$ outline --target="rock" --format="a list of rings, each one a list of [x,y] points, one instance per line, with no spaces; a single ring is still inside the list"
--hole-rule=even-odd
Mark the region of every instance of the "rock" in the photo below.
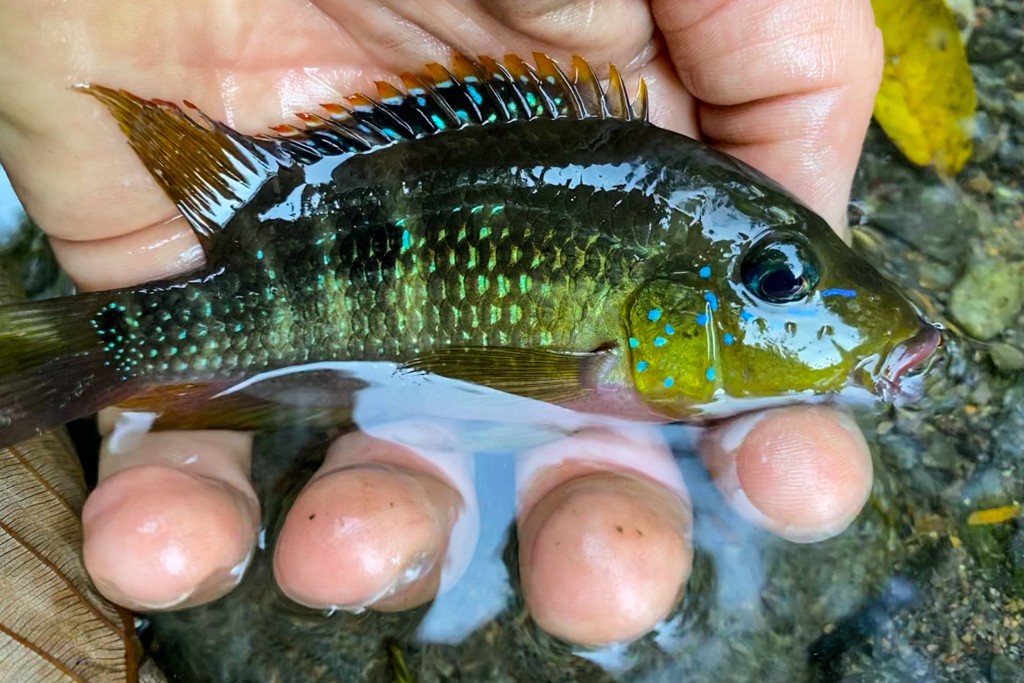
[[[994,124],[988,113],[982,109],[975,114],[975,128],[973,137],[974,149],[972,160],[975,164],[981,164],[992,158],[996,153],[1001,142],[1007,138],[1003,127]]]
[[[996,368],[1002,372],[1009,374],[1024,370],[1024,352],[1017,348],[1009,344],[1001,343],[996,343],[989,350],[989,354],[992,361]]]
[[[1024,123],[1024,97],[1015,97],[1007,103],[1006,113],[1013,119],[1020,123]]]
[[[974,204],[965,200],[965,194],[957,188],[938,185],[905,188],[902,196],[893,198],[884,208],[869,216],[870,222],[885,232],[895,235],[913,245],[928,255],[945,262],[956,262],[964,250],[965,243],[978,233],[979,217]]]
[[[922,460],[925,465],[932,468],[944,471],[951,471],[955,470],[960,460],[960,457],[954,445],[948,440],[940,438],[932,441],[929,445],[923,456]]]
[[[1000,142],[996,154],[996,158],[1001,170],[1006,171],[1015,172],[1020,169],[1024,162],[1024,147],[1022,147],[1011,140],[1007,139]]]
[[[1015,663],[1011,658],[1004,654],[995,654],[992,659],[989,678],[990,683],[1024,683],[1024,672],[1019,663]]]
[[[953,289],[950,302],[951,312],[969,334],[981,340],[987,340],[993,338],[1008,326],[1021,310],[1021,277],[1018,269],[1000,260],[992,259],[974,263]]]
[[[1009,38],[1004,35],[995,35],[985,32],[976,32],[968,44],[968,54],[970,62],[976,64],[997,62],[1013,54],[1014,46]]]
[[[986,195],[992,193],[994,186],[991,180],[984,172],[978,171],[965,180],[963,184],[967,189],[976,194],[981,194]]]
[[[1024,527],[1020,527],[1016,532],[1010,544],[1010,558],[1014,565],[1019,568],[1024,569]]]

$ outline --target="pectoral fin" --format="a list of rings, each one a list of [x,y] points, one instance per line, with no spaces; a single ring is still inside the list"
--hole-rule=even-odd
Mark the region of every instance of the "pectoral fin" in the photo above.
[[[432,351],[406,363],[405,367],[410,370],[432,373],[489,387],[497,390],[552,403],[560,404],[585,397],[594,386],[597,375],[612,353],[612,349],[603,349],[591,352],[567,352],[538,349],[523,349],[499,347],[451,347]]]

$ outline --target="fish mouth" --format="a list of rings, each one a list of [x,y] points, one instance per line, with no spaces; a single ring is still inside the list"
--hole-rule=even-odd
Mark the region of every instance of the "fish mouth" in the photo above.
[[[943,345],[943,339],[939,329],[932,325],[923,322],[921,329],[914,335],[894,347],[885,358],[875,376],[876,391],[885,401],[890,401],[904,393],[903,385],[908,378],[921,375],[932,365],[929,361],[934,360],[937,350]]]

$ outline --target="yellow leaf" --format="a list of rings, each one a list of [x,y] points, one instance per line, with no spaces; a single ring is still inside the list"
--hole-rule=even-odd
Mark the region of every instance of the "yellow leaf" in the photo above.
[[[974,85],[954,15],[942,0],[872,0],[876,22],[882,31],[885,48],[885,62],[882,82],[874,107],[874,116],[887,134],[910,161],[919,165],[934,165],[942,174],[955,175],[971,157],[976,97]]]
[[[977,525],[986,525],[997,524],[1012,520],[1019,516],[1021,509],[1021,505],[1017,504],[1013,504],[1000,507],[974,511],[968,518],[967,523],[972,526]]]

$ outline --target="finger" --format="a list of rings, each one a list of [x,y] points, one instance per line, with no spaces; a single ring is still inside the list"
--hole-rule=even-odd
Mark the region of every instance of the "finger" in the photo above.
[[[477,534],[475,510],[464,505],[472,488],[466,456],[443,445],[435,449],[403,445],[400,435],[408,425],[392,430],[394,436],[386,440],[355,431],[340,438],[331,446],[322,466],[296,499],[277,538],[274,554],[274,575],[283,592],[298,603],[317,608],[399,610],[417,606],[434,598],[442,584],[451,585],[468,563]]]
[[[872,466],[869,450],[859,428],[848,414],[830,408],[803,406],[766,411],[741,417],[713,431],[704,442],[703,457],[719,488],[739,514],[786,539],[797,542],[817,541],[839,534],[856,518],[871,492]]]
[[[213,600],[237,585],[252,555],[259,527],[259,506],[248,479],[251,439],[245,435],[227,432],[162,432],[143,435],[129,451],[112,453],[107,439],[101,452],[99,484],[82,509],[85,565],[96,587],[111,601],[136,610],[183,608]]]
[[[517,476],[521,499],[519,516],[520,566],[524,596],[535,623],[552,635],[577,644],[599,645],[632,640],[651,630],[678,603],[692,566],[690,505],[679,473],[665,444],[649,433],[626,434],[601,430],[589,430],[523,454]]]
[[[651,41],[653,34],[653,22],[646,4],[619,0],[545,0],[526,2],[519,0],[487,0],[482,4],[504,28],[522,35],[525,39],[534,43],[536,49],[542,46],[557,46],[561,50],[583,54],[606,54],[624,70],[646,58],[640,57],[642,46]]]
[[[666,39],[670,55],[686,88],[700,100],[699,115],[702,133],[719,147],[747,161],[783,184],[838,227],[845,226],[845,212],[849,189],[881,76],[882,44],[868,0],[825,4],[812,0],[756,0],[742,3],[714,0],[691,2],[655,1],[654,16]]]

